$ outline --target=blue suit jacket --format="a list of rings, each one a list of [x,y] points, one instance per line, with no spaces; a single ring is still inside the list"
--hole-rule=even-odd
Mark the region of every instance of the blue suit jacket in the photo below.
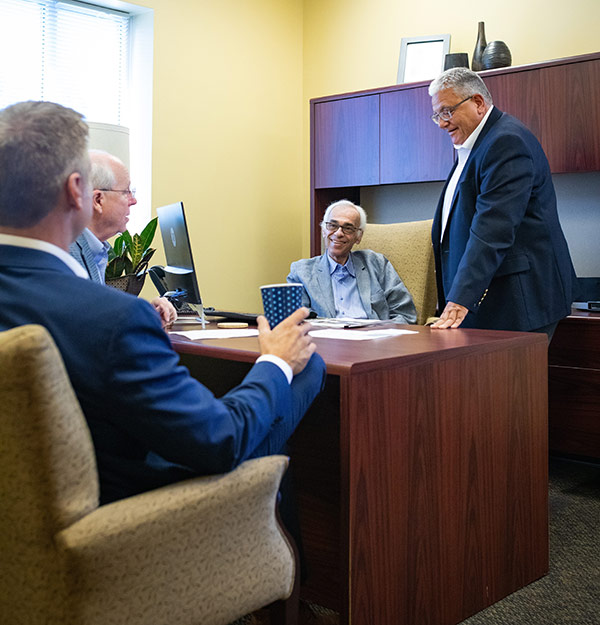
[[[291,432],[321,388],[324,378],[324,363],[316,353],[303,372],[289,385],[282,371],[272,363],[262,362],[254,366],[240,385],[218,400],[181,366],[156,313],[146,301],[75,276],[60,259],[41,251],[0,245],[0,330],[34,322],[46,327],[55,340],[88,423],[96,451],[103,503],[193,476],[227,471],[254,454],[259,446],[280,427]]]
[[[100,275],[93,253],[86,239],[82,233],[74,242],[73,242],[69,248],[69,252],[79,263],[81,265],[86,269],[91,280],[100,284],[104,284],[104,279]]]
[[[351,253],[356,274],[357,286],[362,304],[370,319],[394,320],[399,323],[416,323],[416,310],[410,294],[390,262],[383,255],[370,250],[358,250]],[[291,264],[290,272],[287,278],[288,282],[303,283],[303,305],[311,309],[320,317],[332,318],[336,316],[334,299],[329,266],[326,254],[316,257],[297,261]]]
[[[437,208],[432,229],[440,312],[449,300],[470,309],[461,327],[471,327],[529,331],[555,322],[570,313],[574,272],[567,245],[558,218],[555,193],[547,160],[541,146],[533,134],[518,120],[494,108],[480,134],[459,179],[443,239],[440,243],[442,205],[445,188]]]

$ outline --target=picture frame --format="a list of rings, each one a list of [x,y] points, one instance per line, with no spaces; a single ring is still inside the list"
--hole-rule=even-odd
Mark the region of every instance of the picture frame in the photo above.
[[[449,53],[450,45],[450,34],[443,34],[430,36],[408,37],[402,38],[401,43],[397,79],[397,84],[432,80],[443,71],[445,55]]]

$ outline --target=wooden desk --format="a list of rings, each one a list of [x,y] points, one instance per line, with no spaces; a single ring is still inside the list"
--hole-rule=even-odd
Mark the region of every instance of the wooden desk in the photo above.
[[[558,453],[600,458],[600,313],[594,313],[574,310],[571,315],[561,321],[558,326],[550,345],[549,354],[549,421],[550,449]]]
[[[309,574],[301,592],[303,597],[340,611],[342,623],[356,625],[453,625],[548,572],[547,439],[547,345],[545,335],[469,330],[438,331],[418,326],[418,334],[363,342],[318,340],[318,349],[329,367],[326,387],[291,439],[291,453]],[[173,344],[192,373],[219,394],[239,381],[257,356],[257,339],[208,340],[198,344],[172,336]]]

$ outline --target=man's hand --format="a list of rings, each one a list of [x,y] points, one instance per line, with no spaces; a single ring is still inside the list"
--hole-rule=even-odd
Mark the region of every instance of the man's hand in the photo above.
[[[160,297],[154,299],[150,302],[161,317],[163,328],[169,328],[177,318],[177,312],[173,305],[167,299]]]
[[[262,354],[269,354],[280,357],[290,365],[295,376],[301,372],[316,349],[315,345],[308,333],[312,329],[309,323],[301,323],[308,317],[309,310],[303,307],[297,310],[271,330],[267,320],[263,315],[256,318],[259,332],[259,343]]]
[[[447,303],[438,321],[437,321],[430,327],[443,329],[450,328],[455,328],[459,327],[468,313],[469,312],[467,308],[452,302],[447,302]]]

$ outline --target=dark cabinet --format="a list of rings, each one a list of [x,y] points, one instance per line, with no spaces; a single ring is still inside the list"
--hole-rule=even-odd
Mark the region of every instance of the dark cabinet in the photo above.
[[[315,105],[313,112],[314,118],[314,140],[313,144],[314,166],[314,182],[316,188],[375,185],[379,183],[379,95],[373,95],[319,103]]]
[[[431,120],[431,100],[426,87],[411,89],[382,93],[380,97],[380,177],[379,184],[390,184],[402,182],[423,182],[445,179],[453,164],[454,150],[447,134],[439,129]]]
[[[558,326],[549,348],[549,444],[550,450],[563,454],[600,458],[600,314],[574,311],[572,315],[562,320]]]
[[[445,180],[452,166],[454,152],[449,137],[430,121],[431,103],[428,93],[429,81],[355,93],[329,96],[311,100],[311,254],[320,254],[320,235],[318,226],[326,206],[332,201],[343,198],[360,201],[360,188],[369,186]],[[537,64],[486,71],[482,75],[498,108],[517,117],[531,129],[540,141],[547,155],[553,173],[600,171],[600,53],[596,53]]]
[[[550,66],[517,68],[513,71],[505,70],[501,74],[483,76],[497,106],[502,110],[520,119],[539,139],[547,155],[552,173],[595,171],[600,169],[600,64],[600,58],[578,62],[576,57]]]

